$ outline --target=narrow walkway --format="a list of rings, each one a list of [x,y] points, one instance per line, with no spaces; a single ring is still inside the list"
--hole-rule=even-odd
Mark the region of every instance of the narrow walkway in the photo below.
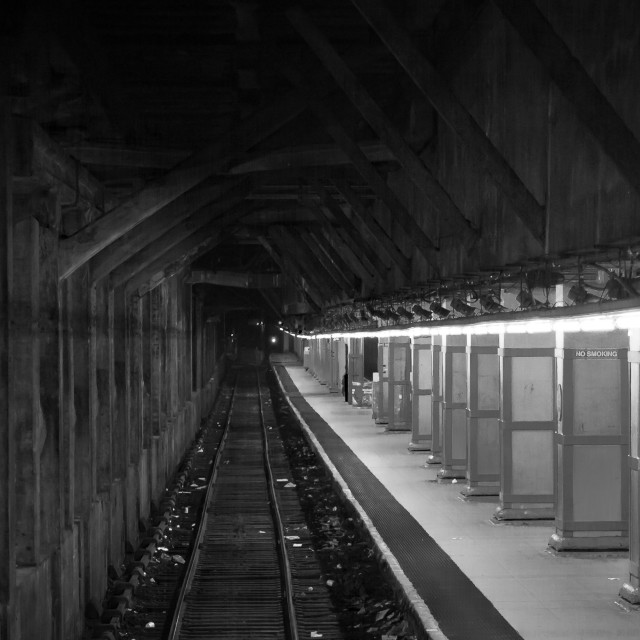
[[[547,551],[547,541],[554,530],[550,522],[515,525],[494,525],[490,519],[497,501],[489,499],[462,500],[457,484],[437,484],[437,468],[425,468],[426,454],[407,452],[408,433],[387,433],[373,422],[370,410],[353,407],[313,378],[291,355],[275,355],[271,357],[285,391],[358,500],[449,640],[483,640],[521,637],[527,640],[569,640],[623,638],[637,640],[640,636],[640,613],[619,600],[616,593],[628,575],[626,554],[590,554],[586,556],[558,556]]]

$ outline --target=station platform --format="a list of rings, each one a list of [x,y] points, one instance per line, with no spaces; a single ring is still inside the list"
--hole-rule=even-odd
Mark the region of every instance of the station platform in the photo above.
[[[546,547],[554,528],[552,520],[495,524],[491,518],[497,505],[497,498],[463,498],[460,493],[463,484],[437,482],[438,467],[426,466],[426,452],[409,452],[410,433],[385,431],[384,425],[375,425],[370,408],[356,408],[318,382],[302,365],[294,354],[272,354],[270,359],[282,387],[292,405],[365,514],[406,591],[434,638],[442,640],[488,640],[520,638],[527,640],[607,640],[611,638],[640,639],[640,611],[617,597],[618,591],[628,577],[627,552],[557,554]]]

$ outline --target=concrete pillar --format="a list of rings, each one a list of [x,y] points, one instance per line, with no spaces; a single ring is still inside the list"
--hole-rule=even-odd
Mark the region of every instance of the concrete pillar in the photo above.
[[[349,387],[348,396],[350,404],[357,406],[362,406],[363,398],[364,372],[363,338],[350,338],[349,343],[348,383]]]
[[[550,546],[558,551],[571,550],[628,549],[628,479],[626,470],[629,442],[628,364],[627,359],[628,336],[626,331],[558,333],[556,354],[558,418],[557,450],[558,462],[558,474],[556,516],[556,530],[549,542]]]
[[[409,431],[411,427],[412,414],[411,405],[411,346],[409,338],[401,337],[389,338],[388,357],[389,361],[388,368],[388,396],[389,400],[388,431]]]
[[[432,403],[432,337],[422,337],[413,339],[412,346],[412,407],[411,440],[408,447],[409,451],[429,451],[432,443],[432,417],[431,413]]]
[[[388,424],[389,418],[389,338],[380,338],[378,342],[378,379],[373,381],[373,402],[374,420],[376,424]]]
[[[500,430],[499,426],[500,404],[500,383],[498,350],[499,340],[497,335],[471,335],[467,339],[467,405],[466,409],[467,427],[467,484],[462,492],[466,497],[479,496],[498,495],[500,488]]]
[[[442,335],[432,335],[432,356],[431,360],[432,364],[432,382],[431,405],[431,452],[427,457],[427,465],[440,465],[442,461],[442,403],[443,399],[442,392],[443,368],[442,345]]]
[[[555,332],[540,333],[501,333],[499,351],[501,371],[500,379],[501,479],[500,504],[494,517],[499,520],[553,518],[555,514],[556,460],[554,438],[557,420],[555,402]]]
[[[620,594],[624,599],[634,604],[640,604],[640,328],[629,329],[628,355],[630,391],[630,446],[626,476],[629,487],[630,500],[629,523],[629,581],[623,585]]]
[[[442,388],[442,455],[441,468],[437,475],[439,480],[448,480],[465,478],[467,465],[467,433],[466,414],[467,392],[467,372],[466,335],[444,335],[442,341],[443,377],[441,382]]]

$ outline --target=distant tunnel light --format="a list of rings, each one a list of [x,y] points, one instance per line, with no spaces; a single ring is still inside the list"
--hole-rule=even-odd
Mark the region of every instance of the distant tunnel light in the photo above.
[[[274,336],[270,338],[271,343],[275,343],[277,342],[277,338]]]

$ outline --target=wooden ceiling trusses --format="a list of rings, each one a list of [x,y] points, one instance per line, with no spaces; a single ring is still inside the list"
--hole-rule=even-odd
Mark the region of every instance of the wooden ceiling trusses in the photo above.
[[[377,196],[397,219],[414,244],[416,250],[420,252],[431,266],[437,269],[438,265],[434,255],[435,244],[427,235],[388,184],[385,179],[367,158],[341,122],[340,118],[334,113],[327,100],[318,92],[313,84],[292,62],[280,59],[280,68],[283,74],[299,89],[306,99],[310,108],[319,119],[327,132],[348,157],[355,168]]]
[[[543,244],[545,221],[544,209],[471,115],[455,96],[427,58],[420,52],[407,31],[403,29],[382,0],[350,0],[377,34],[447,125],[452,129],[465,146],[474,156],[479,168],[490,175],[511,204],[516,214],[538,243]]]
[[[154,181],[125,202],[72,236],[61,242],[62,256],[59,272],[61,278],[66,277],[104,248],[183,194],[213,175],[227,168],[235,155],[255,145],[296,116],[304,107],[304,102],[296,92],[292,92],[260,109],[242,121],[215,142],[195,153],[159,179]]]
[[[410,179],[421,190],[445,223],[452,231],[465,237],[467,242],[471,242],[477,238],[477,232],[452,200],[450,195],[423,163],[384,112],[329,42],[300,7],[294,7],[287,10],[287,17],[353,104],[400,163]]]

